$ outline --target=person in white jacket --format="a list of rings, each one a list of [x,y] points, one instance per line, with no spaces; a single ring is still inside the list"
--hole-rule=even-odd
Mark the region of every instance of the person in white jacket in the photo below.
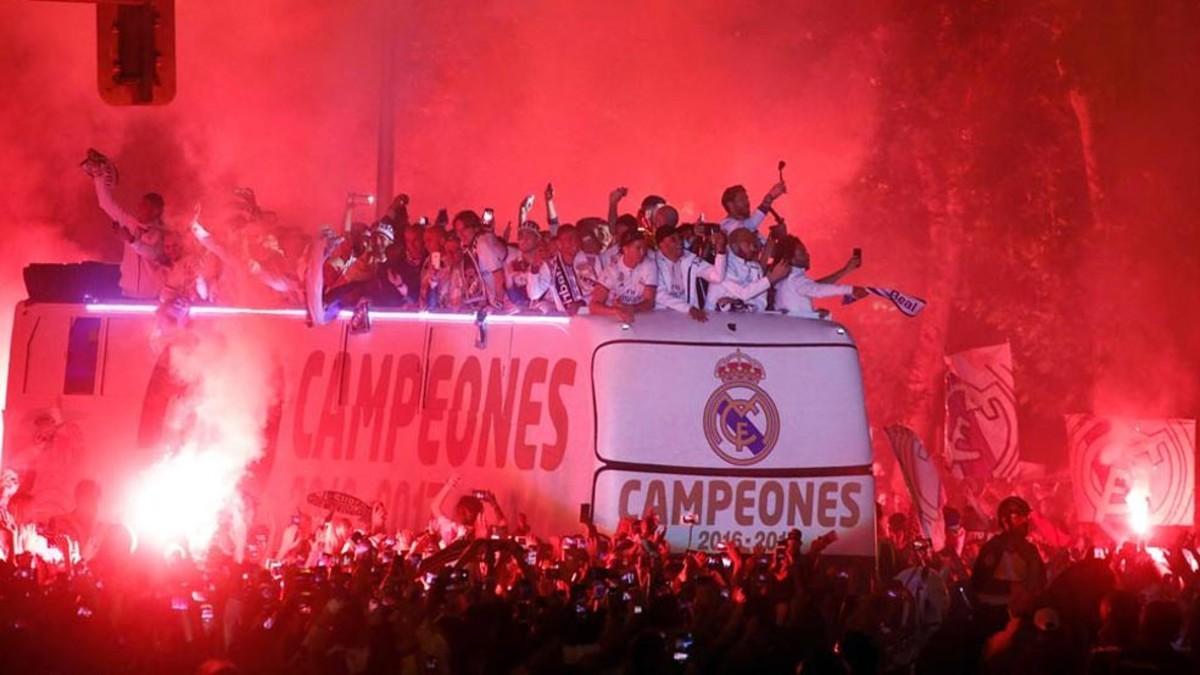
[[[697,290],[697,280],[702,279],[713,285],[724,281],[726,270],[726,237],[721,231],[715,232],[713,242],[716,254],[712,264],[685,249],[680,235],[676,227],[668,225],[656,229],[655,236],[659,254],[656,259],[658,274],[658,284],[656,292],[656,307],[670,309],[687,314],[697,321],[707,321],[707,313],[700,305]]]
[[[805,245],[797,237],[789,235],[780,241],[778,254],[780,258],[791,262],[791,270],[786,278],[776,285],[775,307],[781,312],[790,316],[801,318],[826,318],[823,314],[813,308],[811,299],[816,298],[846,296],[864,297],[868,294],[864,288],[857,286],[843,285],[836,283],[843,276],[861,266],[861,258],[857,255],[852,255],[850,259],[840,270],[816,280],[808,277],[811,260]]]
[[[118,174],[115,166],[105,155],[90,149],[86,158],[81,164],[83,171],[93,179],[98,205],[113,222],[114,228],[121,236],[124,245],[120,271],[120,289],[126,298],[147,299],[158,298],[164,282],[161,270],[165,227],[163,223],[164,200],[158,193],[145,193],[132,214],[115,202],[112,191],[116,184]]]
[[[768,271],[764,269],[762,258],[763,246],[756,232],[747,228],[736,228],[729,236],[729,248],[724,279],[710,287],[706,300],[708,310],[732,310],[765,311],[767,303],[767,290],[775,283],[787,277],[792,267],[785,261],[777,264]]]

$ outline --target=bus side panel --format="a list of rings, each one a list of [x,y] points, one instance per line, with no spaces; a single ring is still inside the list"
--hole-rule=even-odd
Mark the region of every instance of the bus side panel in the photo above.
[[[266,501],[278,509],[301,502],[308,493],[325,489],[341,490],[386,504],[392,525],[422,530],[429,522],[431,499],[452,475],[462,479],[451,500],[476,488],[494,491],[509,517],[525,512],[531,524],[553,532],[577,522],[578,504],[588,500],[592,473],[590,391],[572,336],[563,330],[542,326],[489,326],[485,347],[477,347],[478,329],[472,324],[378,322],[369,334],[348,336],[345,357],[335,350],[288,354],[284,383],[285,396],[278,457],[271,472]]]

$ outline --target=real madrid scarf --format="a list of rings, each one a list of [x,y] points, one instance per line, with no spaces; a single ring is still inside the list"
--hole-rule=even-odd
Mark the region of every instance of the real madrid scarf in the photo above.
[[[902,313],[909,317],[914,317],[924,309],[927,303],[923,299],[905,294],[897,290],[887,288],[867,286],[863,289],[872,294],[889,299]],[[843,297],[843,304],[849,304],[860,299],[848,294]]]
[[[579,286],[573,267],[565,264],[560,255],[554,255],[549,262],[553,285],[553,291],[556,295],[563,308],[586,301]]]

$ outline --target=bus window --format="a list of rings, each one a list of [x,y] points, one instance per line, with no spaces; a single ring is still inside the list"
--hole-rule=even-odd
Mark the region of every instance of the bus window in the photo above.
[[[102,319],[97,317],[79,317],[73,319],[70,327],[63,393],[90,395],[95,393],[96,376],[99,348],[99,338]]]

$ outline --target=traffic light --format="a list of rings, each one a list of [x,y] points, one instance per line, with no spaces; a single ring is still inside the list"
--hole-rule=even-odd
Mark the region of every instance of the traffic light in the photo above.
[[[97,65],[98,87],[101,98],[109,104],[118,106],[167,104],[174,98],[176,85],[174,0],[99,0],[97,4]]]

